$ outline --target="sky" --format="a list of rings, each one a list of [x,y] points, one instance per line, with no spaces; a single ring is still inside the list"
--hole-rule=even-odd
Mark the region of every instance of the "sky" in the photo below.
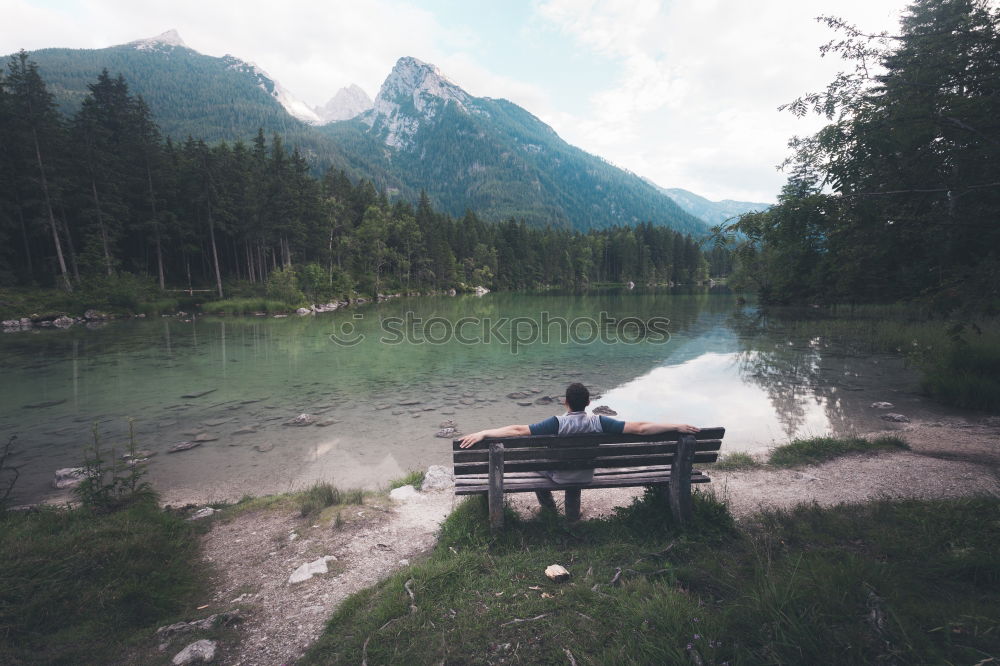
[[[0,0],[0,53],[55,47],[104,48],[176,29],[189,47],[211,56],[230,54],[255,63],[311,107],[322,105],[341,88],[356,83],[373,98],[398,58],[409,55],[438,66],[446,77],[473,95],[510,99],[553,127],[564,140],[664,187],[681,187],[708,198],[772,203],[787,177],[776,168],[789,154],[788,139],[816,131],[823,123],[818,117],[798,119],[776,107],[803,94],[823,89],[837,72],[851,67],[833,56],[821,57],[819,47],[837,36],[814,18],[835,14],[869,32],[894,31],[906,3],[901,0],[519,0],[481,2],[472,0],[123,0]]]

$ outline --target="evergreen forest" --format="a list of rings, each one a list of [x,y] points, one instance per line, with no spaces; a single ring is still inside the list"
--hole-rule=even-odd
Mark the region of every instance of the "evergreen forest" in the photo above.
[[[264,290],[286,302],[339,298],[350,295],[461,289],[481,285],[495,290],[554,286],[580,286],[599,282],[688,283],[729,272],[729,252],[723,249],[702,250],[696,238],[650,223],[583,232],[527,224],[522,218],[487,224],[471,210],[457,219],[435,210],[424,192],[415,203],[390,197],[366,179],[353,180],[343,170],[331,168],[318,178],[300,149],[287,147],[280,134],[267,137],[262,129],[251,143],[164,138],[144,99],[131,93],[125,78],[103,70],[70,118],[60,114],[37,66],[23,51],[10,59],[0,81],[0,176],[6,185],[0,194],[0,284],[16,286],[58,286],[70,292],[82,285],[107,285],[126,276],[155,283],[159,288],[209,289],[222,299],[233,291]]]

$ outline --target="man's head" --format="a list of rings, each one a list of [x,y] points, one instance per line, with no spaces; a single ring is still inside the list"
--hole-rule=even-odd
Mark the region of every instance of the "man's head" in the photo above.
[[[565,398],[566,404],[570,411],[574,412],[583,411],[590,402],[590,396],[589,391],[582,383],[572,383],[566,388]]]

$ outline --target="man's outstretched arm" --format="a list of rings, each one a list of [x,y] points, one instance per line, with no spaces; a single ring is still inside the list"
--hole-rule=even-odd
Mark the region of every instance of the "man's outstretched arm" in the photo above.
[[[499,428],[484,430],[464,436],[461,441],[460,448],[468,448],[479,442],[486,438],[496,438],[520,436],[526,436],[531,434],[529,425],[509,425]]]
[[[700,429],[697,427],[686,424],[643,422],[630,421],[625,423],[623,431],[624,434],[653,435],[669,431],[677,431],[690,434],[697,433]]]

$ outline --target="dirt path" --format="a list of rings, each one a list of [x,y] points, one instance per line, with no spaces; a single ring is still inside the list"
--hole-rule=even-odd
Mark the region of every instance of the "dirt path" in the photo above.
[[[268,666],[293,662],[319,636],[326,621],[346,596],[370,586],[427,551],[434,543],[438,526],[456,504],[451,491],[438,491],[399,504],[387,501],[352,509],[339,525],[328,516],[319,521],[300,518],[289,509],[246,512],[229,521],[216,523],[204,539],[205,558],[217,571],[214,602],[220,607],[242,607],[249,619],[240,627],[240,645],[224,649],[219,663]],[[852,456],[796,470],[710,471],[712,491],[726,499],[737,519],[764,507],[786,507],[812,500],[822,505],[862,501],[880,496],[933,498],[980,494],[1000,495],[1000,419],[992,417],[980,420],[913,424],[882,433],[902,435],[911,446],[911,451],[886,451],[875,454]],[[609,515],[615,507],[627,504],[641,489],[589,491],[583,495],[583,519]],[[300,565],[330,555],[329,573],[291,585],[288,576]],[[527,516],[538,510],[532,495],[514,495],[513,505]]]
[[[240,641],[236,647],[224,647],[219,663],[269,666],[294,662],[320,634],[327,620],[346,597],[381,580],[434,546],[438,525],[453,509],[454,495],[449,491],[438,491],[398,505],[387,501],[344,510],[341,525],[329,515],[305,520],[288,508],[248,511],[228,521],[216,523],[204,539],[204,557],[216,572],[214,603],[221,608],[239,607],[248,619],[239,627]],[[335,557],[327,562],[329,572],[299,583],[289,583],[289,576],[303,564],[328,556]]]

